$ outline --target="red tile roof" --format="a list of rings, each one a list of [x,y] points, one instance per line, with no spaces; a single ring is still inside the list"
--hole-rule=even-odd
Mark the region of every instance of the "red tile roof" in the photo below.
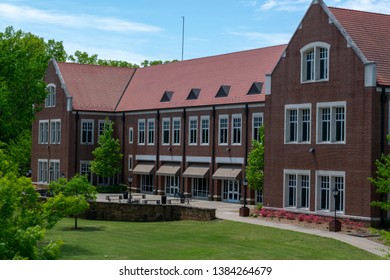
[[[377,66],[377,82],[382,85],[390,85],[390,15],[366,12],[339,8],[329,8],[329,9],[361,51],[368,61],[376,62]]]
[[[286,47],[286,45],[282,45],[202,58],[154,66],[137,69],[132,80],[127,89],[116,111],[127,111],[156,109],[226,104],[232,104],[248,102],[260,102],[265,100],[265,86],[263,86],[261,94],[246,95],[254,82],[260,82],[264,83],[265,78],[265,74],[271,73]],[[227,97],[215,97],[217,93],[222,85],[231,87]],[[192,89],[201,89],[197,99],[186,100]],[[167,102],[161,102],[161,99],[166,91],[173,92],[171,100]]]
[[[72,63],[65,63],[57,62],[62,76],[65,82],[69,95],[73,97],[73,110],[94,111],[114,111],[125,89],[135,70],[135,69],[103,66],[76,64]]]

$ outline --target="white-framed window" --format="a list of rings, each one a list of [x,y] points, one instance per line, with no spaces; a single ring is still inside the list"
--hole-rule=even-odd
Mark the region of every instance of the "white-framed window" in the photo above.
[[[148,119],[147,122],[148,137],[147,141],[148,145],[154,145],[155,141],[155,119]]]
[[[133,169],[133,155],[128,155],[128,171],[132,171]]]
[[[129,127],[129,144],[133,144],[134,138],[134,132],[133,127]]]
[[[290,208],[309,209],[310,203],[310,170],[284,170],[284,206]]]
[[[166,177],[165,186],[165,190],[167,195],[173,195],[177,193],[179,193],[180,185],[180,177],[178,176],[168,176]]]
[[[49,171],[50,181],[57,181],[60,177],[60,161],[58,160],[50,160],[49,167]]]
[[[208,196],[209,191],[208,190],[208,178],[192,178],[192,196],[198,198],[206,199]]]
[[[263,113],[253,113],[252,116],[252,139],[255,140],[260,141],[260,136],[259,131],[260,133],[260,128],[263,124]]]
[[[180,134],[181,128],[181,119],[176,117],[172,119],[173,125],[172,134],[173,132],[172,139],[172,144],[175,145],[180,145],[180,140],[181,132]]]
[[[139,119],[138,122],[138,145],[144,145],[145,143],[145,119]]]
[[[94,144],[94,120],[82,119],[81,122],[81,144]]]
[[[285,105],[285,143],[311,143],[311,104],[295,104],[293,105]]]
[[[317,103],[317,114],[318,118],[317,131],[317,143],[346,143],[346,102],[332,102],[330,103]]]
[[[56,103],[56,85],[51,83],[51,84],[48,85],[46,89],[47,91],[47,95],[45,101],[45,106],[46,108],[51,107],[55,107]]]
[[[154,175],[141,175],[140,186],[140,188],[141,192],[146,193],[153,193],[154,187]]]
[[[190,117],[189,118],[189,145],[197,145],[198,131],[198,117],[196,116],[192,116]]]
[[[49,138],[49,120],[40,120],[39,123],[39,128],[38,143],[41,144],[48,144]]]
[[[201,133],[200,137],[201,141],[201,145],[209,145],[210,131],[210,117],[208,116],[201,116],[200,120],[201,122],[201,129],[200,133]]]
[[[316,171],[316,175],[317,185],[316,189],[317,203],[316,209],[322,211],[327,211],[331,212],[335,211],[343,213],[345,209],[345,171]],[[332,191],[336,189],[338,190],[338,194],[335,198]]]
[[[330,46],[328,43],[320,42],[315,42],[309,44],[305,46],[300,50],[301,54],[301,83],[310,82],[321,81],[325,81],[329,80],[329,54]]]
[[[162,121],[162,144],[165,145],[169,145],[170,143],[170,118],[163,118]]]
[[[57,119],[55,120],[50,120],[50,143],[53,144],[60,144],[61,142],[61,120]]]
[[[91,170],[90,169],[90,161],[81,160],[80,163],[80,175],[86,175],[86,176],[88,180],[91,184],[93,183],[93,179]]]
[[[240,114],[233,114],[232,117],[232,145],[241,145],[242,137],[242,115]]]
[[[228,135],[229,119],[228,115],[220,115],[219,118],[219,127],[218,144],[221,145],[227,145],[228,143]]]
[[[38,182],[43,183],[48,183],[48,160],[46,159],[38,159],[38,174],[37,179],[38,177]]]

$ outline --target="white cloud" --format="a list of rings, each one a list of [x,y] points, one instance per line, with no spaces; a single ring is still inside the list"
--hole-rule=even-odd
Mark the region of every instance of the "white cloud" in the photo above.
[[[265,11],[274,10],[272,9],[279,11],[294,11],[303,10],[307,9],[307,8],[311,2],[311,0],[266,0],[264,4],[260,5],[260,10]]]
[[[389,14],[390,12],[390,0],[349,0],[347,1],[333,1],[335,6],[338,7],[351,9],[365,11],[371,12],[384,13]]]
[[[99,17],[91,15],[81,14],[70,14],[70,15],[57,12],[52,12],[36,9],[26,6],[17,6],[9,4],[0,4],[0,18],[23,22],[28,22],[44,24],[50,24],[67,27],[103,30],[115,32],[157,32],[161,31],[161,28],[151,25],[140,23],[125,21],[120,19],[108,17]]]
[[[275,45],[284,44],[288,43],[291,37],[291,33],[265,33],[257,32],[246,31],[242,32],[231,32],[232,35],[240,36],[245,38],[247,40],[255,43],[256,45],[263,46]]]

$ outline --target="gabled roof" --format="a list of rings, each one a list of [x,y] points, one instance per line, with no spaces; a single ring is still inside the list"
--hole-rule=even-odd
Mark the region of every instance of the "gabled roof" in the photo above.
[[[353,10],[329,7],[329,10],[341,25],[368,61],[377,63],[377,83],[384,85],[390,85],[390,15],[366,12]]]
[[[110,112],[114,111],[124,91],[136,69],[102,66],[77,64],[73,63],[66,63],[53,61],[56,67],[59,76],[66,89],[66,94],[72,97],[73,101],[73,110],[94,111],[105,111]]]
[[[116,111],[127,111],[199,106],[225,104],[233,104],[251,102],[261,102],[265,100],[265,94],[246,95],[254,82],[260,82],[264,83],[265,75],[272,71],[285,49],[286,45],[275,46],[221,55],[189,60],[160,65],[153,66],[137,69],[118,106]],[[230,85],[231,87],[228,96],[220,98],[215,97],[222,85]],[[174,91],[170,102],[161,102],[161,96],[167,91]],[[192,89],[199,89],[200,93],[197,99],[187,99],[188,95]]]

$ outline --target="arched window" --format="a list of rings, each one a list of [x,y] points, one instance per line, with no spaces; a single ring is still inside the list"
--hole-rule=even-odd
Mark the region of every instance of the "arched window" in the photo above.
[[[309,82],[322,81],[327,81],[329,78],[329,55],[330,45],[326,43],[322,42],[315,42],[307,45],[300,50],[301,54],[301,83]]]

